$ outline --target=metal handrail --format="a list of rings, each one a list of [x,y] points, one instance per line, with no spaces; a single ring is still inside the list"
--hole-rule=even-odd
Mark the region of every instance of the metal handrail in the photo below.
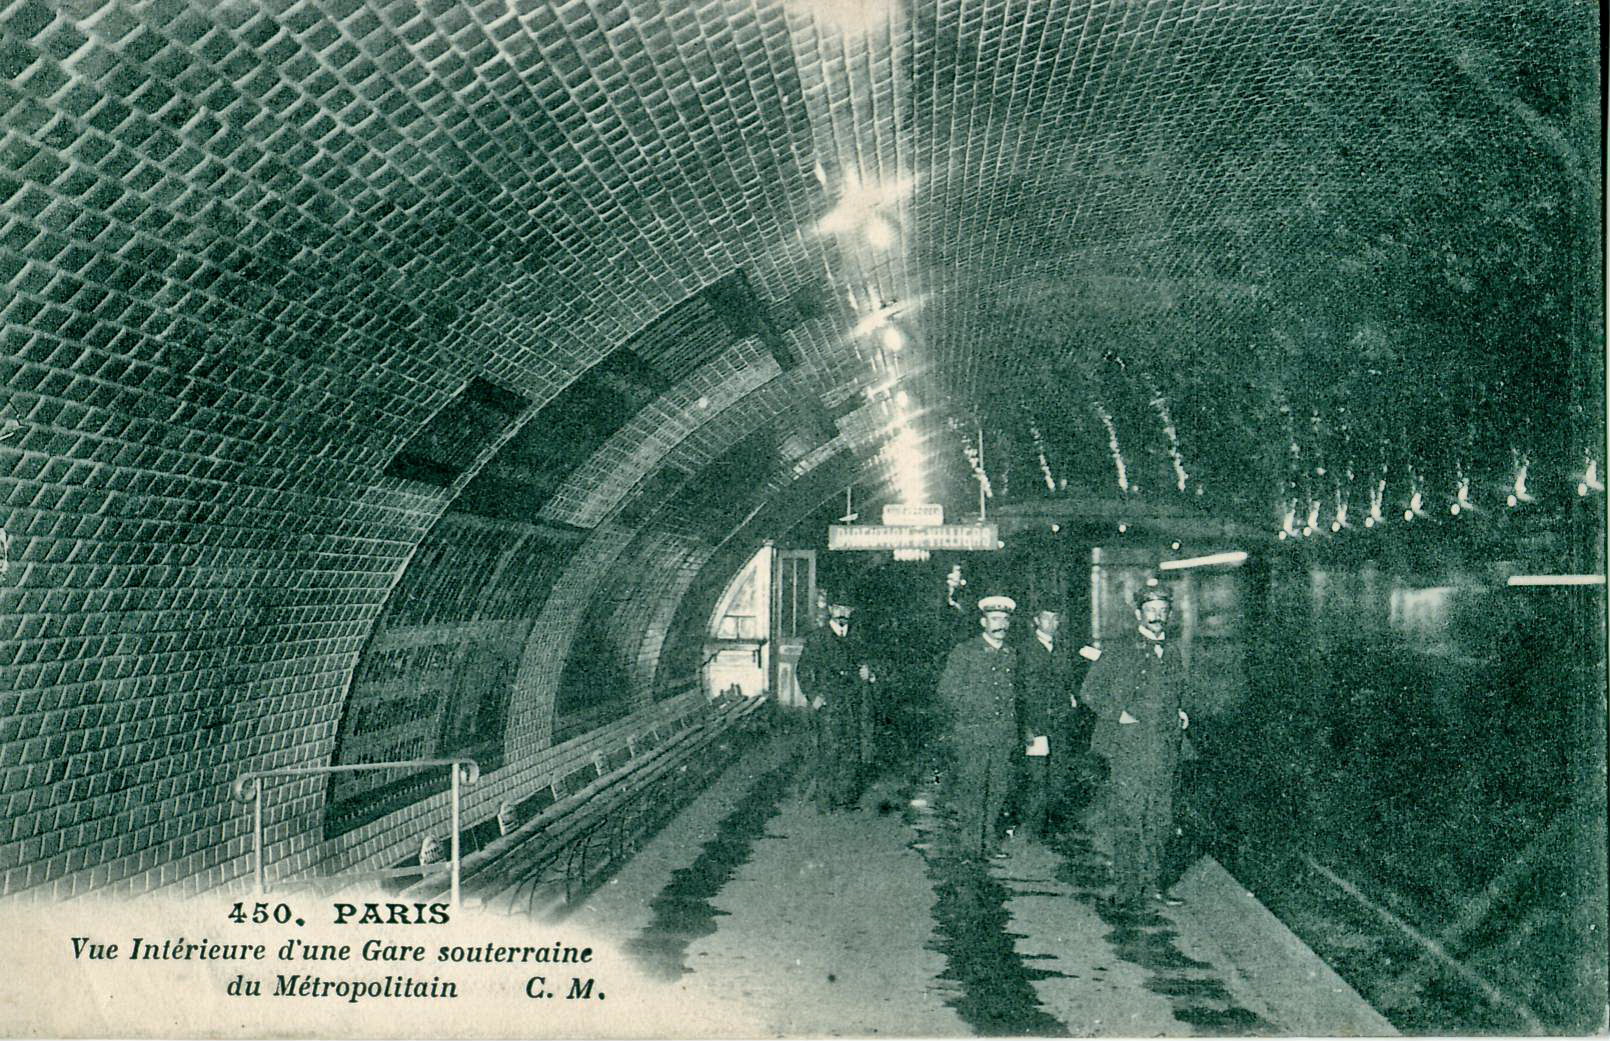
[[[451,901],[454,907],[459,906],[461,860],[460,837],[461,809],[461,783],[474,784],[480,779],[480,769],[476,760],[466,757],[306,767],[291,767],[249,771],[241,774],[232,784],[232,794],[235,800],[253,805],[253,867],[256,892],[261,896],[267,893],[263,857],[263,782],[265,778],[321,775],[368,770],[418,769],[424,767],[450,767],[450,809],[451,819],[450,852]]]

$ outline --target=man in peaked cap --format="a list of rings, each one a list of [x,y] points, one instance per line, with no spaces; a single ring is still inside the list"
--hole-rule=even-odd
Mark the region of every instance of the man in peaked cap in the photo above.
[[[1105,807],[1112,836],[1117,904],[1134,908],[1149,899],[1174,907],[1182,902],[1159,889],[1164,846],[1172,829],[1172,795],[1187,716],[1182,707],[1186,685],[1185,669],[1178,647],[1167,638],[1173,599],[1167,588],[1149,583],[1134,595],[1136,628],[1107,642],[1082,685],[1079,701],[1096,715],[1090,751],[1105,758],[1109,767]]]
[[[980,635],[960,642],[949,655],[937,688],[938,700],[947,717],[946,764],[944,771],[944,800],[954,815],[956,853],[965,857],[984,857],[995,851],[997,826],[1014,783],[1014,769],[1023,750],[1016,715],[1014,684],[1016,653],[1005,641],[1016,603],[1007,596],[991,595],[978,600]]]

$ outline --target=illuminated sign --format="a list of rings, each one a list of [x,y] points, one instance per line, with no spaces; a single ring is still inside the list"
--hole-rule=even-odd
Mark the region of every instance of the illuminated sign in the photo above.
[[[944,524],[943,508],[941,504],[887,504],[882,507],[882,518],[884,526],[940,526]]]
[[[1561,574],[1557,575],[1510,575],[1507,580],[1507,586],[1586,586],[1606,584],[1606,576],[1601,574]]]
[[[1229,551],[1202,556],[1161,561],[1158,570],[1181,570],[1218,565],[1238,564],[1248,559],[1248,553],[1244,551]]]
[[[949,551],[993,551],[999,548],[997,524],[973,525],[934,525],[912,526],[874,525],[830,525],[828,535],[828,550],[884,550],[915,549]]]

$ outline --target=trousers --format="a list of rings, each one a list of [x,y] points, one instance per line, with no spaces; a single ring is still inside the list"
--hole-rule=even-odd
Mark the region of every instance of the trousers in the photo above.
[[[815,795],[818,808],[824,811],[847,808],[855,804],[859,795],[862,744],[858,707],[851,713],[825,708],[814,713],[816,753],[815,776]]]
[[[1173,770],[1154,763],[1132,763],[1118,762],[1111,765],[1106,803],[1106,815],[1112,839],[1116,898],[1121,903],[1137,902],[1159,888],[1165,846],[1172,830],[1173,800]]]
[[[1052,756],[1028,756],[1020,754],[1018,764],[1019,821],[1027,837],[1041,837],[1045,831],[1049,807],[1053,800],[1054,779],[1058,776],[1059,763],[1053,766]]]
[[[953,813],[953,844],[957,853],[966,856],[987,856],[995,847],[997,825],[1013,792],[1015,783],[1015,753],[1020,752],[1015,734],[964,733],[957,736],[949,769],[946,800]]]

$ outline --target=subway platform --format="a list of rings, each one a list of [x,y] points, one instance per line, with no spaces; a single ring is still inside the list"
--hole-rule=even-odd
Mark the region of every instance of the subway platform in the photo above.
[[[1043,844],[1009,837],[1005,857],[982,864],[959,863],[934,854],[932,792],[886,780],[869,787],[855,812],[822,815],[809,797],[809,765],[794,742],[775,741],[736,762],[614,875],[574,905],[565,917],[578,929],[628,953],[646,976],[665,982],[703,1023],[729,1004],[737,1018],[763,1036],[1110,1036],[1277,1035],[1382,1036],[1397,1031],[1210,857],[1193,863],[1173,889],[1187,904],[1132,916],[1111,912],[1102,898],[1111,890],[1106,864],[1082,830],[1067,831]],[[656,1026],[667,1034],[679,1034],[674,1012]]]

